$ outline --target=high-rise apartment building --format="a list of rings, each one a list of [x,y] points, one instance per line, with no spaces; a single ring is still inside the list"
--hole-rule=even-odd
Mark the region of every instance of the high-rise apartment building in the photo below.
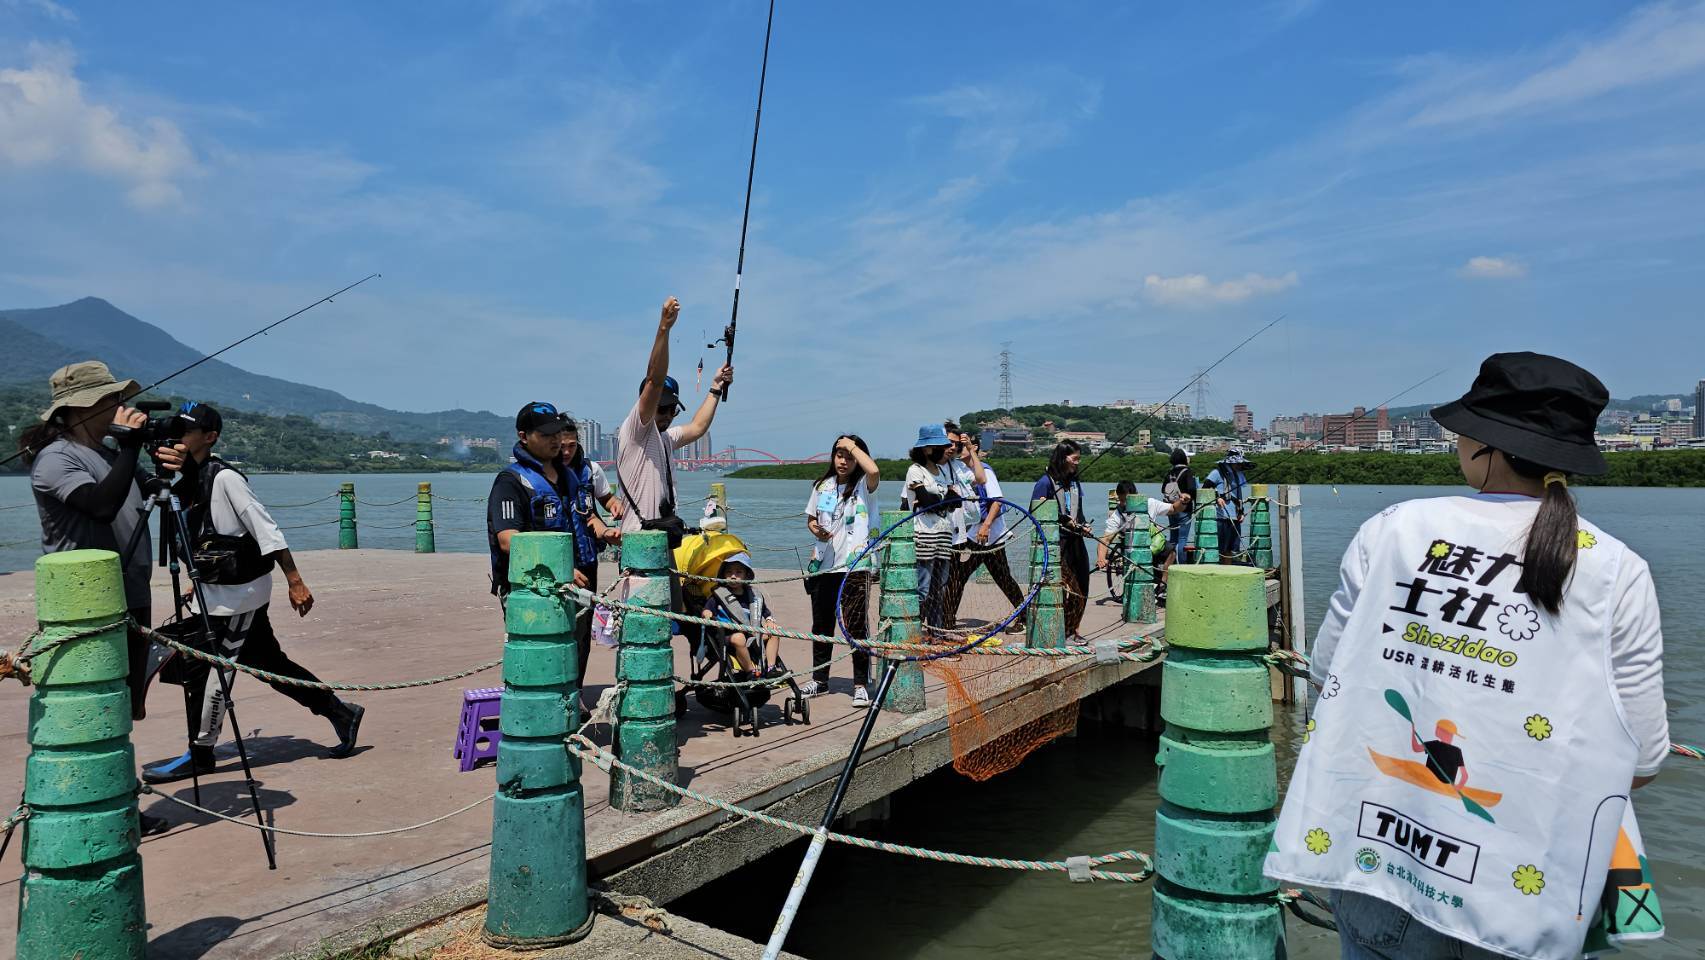
[[[1697,438],[1705,438],[1705,378],[1697,382],[1694,394],[1694,415],[1693,419],[1694,427],[1693,435]]]
[[[1233,416],[1232,420],[1234,432],[1241,436],[1246,436],[1254,432],[1253,415],[1246,404],[1235,404],[1233,410]]]
[[[1362,407],[1358,406],[1349,414],[1325,415],[1322,419],[1323,442],[1328,445],[1340,445],[1362,447],[1375,447],[1378,443],[1381,432],[1390,433],[1390,425],[1386,407],[1380,407],[1372,416]]]

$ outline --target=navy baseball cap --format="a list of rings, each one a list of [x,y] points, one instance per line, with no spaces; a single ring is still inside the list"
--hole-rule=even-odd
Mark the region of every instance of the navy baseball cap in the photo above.
[[[516,429],[522,432],[537,432],[548,435],[562,432],[571,423],[568,415],[559,412],[555,406],[547,402],[536,401],[524,405],[517,414]]]
[[[658,405],[659,409],[672,406],[676,412],[684,411],[685,405],[679,400],[679,385],[676,379],[671,376],[665,376],[662,385],[662,390]],[[641,393],[645,389],[646,380],[642,380],[640,387]]]
[[[207,432],[216,432],[222,430],[222,416],[217,410],[209,405],[193,401],[186,401],[177,413],[177,419],[181,421],[185,430],[199,430]]]

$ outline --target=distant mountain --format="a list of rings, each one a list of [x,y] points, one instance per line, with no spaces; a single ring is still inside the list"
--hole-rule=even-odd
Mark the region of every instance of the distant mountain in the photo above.
[[[205,354],[176,340],[159,327],[132,316],[100,298],[88,297],[60,306],[32,309],[0,310],[0,343],[7,345],[0,357],[0,383],[45,384],[50,373],[69,362],[93,358],[105,361],[117,375],[149,383],[201,358]],[[510,419],[485,411],[453,410],[423,413],[397,411],[349,399],[335,391],[252,373],[217,359],[208,361],[170,382],[171,393],[199,398],[218,405],[276,415],[301,414],[328,428],[362,434],[388,433],[399,440],[433,440],[446,434],[504,438],[512,428]]]

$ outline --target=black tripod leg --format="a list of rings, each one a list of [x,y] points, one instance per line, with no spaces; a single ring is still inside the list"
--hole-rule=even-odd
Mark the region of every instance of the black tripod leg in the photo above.
[[[262,827],[267,827],[258,797],[257,786],[253,776],[245,744],[235,712],[232,691],[233,678],[224,670],[218,668],[217,672],[226,702],[226,708],[256,821]],[[273,835],[263,828],[260,832],[270,869],[276,870],[276,859]]]
[[[190,762],[192,774],[192,785],[194,801],[198,806],[202,804],[199,779],[199,773],[194,761],[195,735],[190,733],[186,745],[186,750],[190,755]],[[195,717],[198,706],[194,701],[191,691],[190,684],[186,682],[184,686],[184,694],[186,714],[186,719]],[[182,657],[186,655],[174,652],[174,655]],[[205,698],[205,683],[202,690]]]

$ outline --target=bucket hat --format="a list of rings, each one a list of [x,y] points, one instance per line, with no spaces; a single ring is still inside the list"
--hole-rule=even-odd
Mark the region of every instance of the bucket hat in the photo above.
[[[950,446],[951,443],[941,423],[924,424],[919,429],[917,439],[913,446],[917,447],[940,446]]]
[[[1608,468],[1594,438],[1597,419],[1608,403],[1608,389],[1593,374],[1566,360],[1530,351],[1493,354],[1484,361],[1470,389],[1460,398],[1430,411],[1439,425],[1509,454],[1554,470],[1583,475],[1603,475]]]
[[[90,407],[113,393],[121,393],[121,399],[128,399],[140,392],[140,384],[135,380],[117,381],[105,363],[98,361],[85,361],[62,366],[50,376],[51,402],[39,418],[47,422],[63,407]]]

